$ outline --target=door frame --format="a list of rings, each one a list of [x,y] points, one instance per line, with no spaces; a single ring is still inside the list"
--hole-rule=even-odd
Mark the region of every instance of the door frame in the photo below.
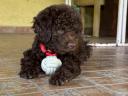
[[[65,0],[65,4],[66,4],[71,6],[72,4],[72,0]]]
[[[127,19],[127,7],[128,3],[127,5],[128,1],[128,0],[119,0],[119,5],[118,12],[118,16],[117,29],[117,33],[116,42],[117,46],[124,45],[126,44],[127,46],[126,41],[126,27],[127,21],[126,23]]]
[[[117,25],[117,29],[116,42],[115,43],[111,43],[105,44],[107,43],[102,44],[98,43],[93,43],[89,44],[89,45],[97,47],[105,47],[109,46],[113,47],[117,46],[115,47],[122,46],[128,46],[128,43],[126,43],[126,31],[127,17],[127,12],[128,0],[119,0],[118,11]]]
[[[119,0],[118,11],[117,25],[117,29],[116,42],[115,43],[111,43],[105,44],[107,43],[103,44],[97,43],[92,43],[88,45],[95,46],[128,46],[128,43],[126,43],[126,25],[127,21],[126,23],[127,19],[127,12],[128,0]],[[72,0],[65,0],[65,4],[66,4],[71,6],[72,4]]]

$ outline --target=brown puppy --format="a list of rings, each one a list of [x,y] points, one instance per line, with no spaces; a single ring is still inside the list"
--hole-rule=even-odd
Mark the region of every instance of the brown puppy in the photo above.
[[[33,28],[36,35],[35,34],[35,39],[33,43],[32,48],[27,50],[23,53],[25,55],[24,56],[21,60],[21,68],[20,75],[21,77],[29,79],[34,78],[39,76],[39,74],[45,74],[41,68],[41,60],[46,57],[45,55],[41,50],[39,46],[42,42],[45,45],[46,49],[50,50],[55,53],[56,53],[58,58],[62,61],[62,66],[56,70],[56,72],[51,76],[49,80],[50,84],[56,85],[60,85],[64,84],[64,82],[72,80],[74,78],[79,75],[81,71],[80,67],[81,63],[82,63],[87,60],[88,57],[90,56],[91,48],[90,46],[87,46],[87,43],[83,41],[82,36],[81,38],[82,26],[80,15],[75,9],[69,6],[65,5],[53,5],[41,11],[34,19],[34,21]]]

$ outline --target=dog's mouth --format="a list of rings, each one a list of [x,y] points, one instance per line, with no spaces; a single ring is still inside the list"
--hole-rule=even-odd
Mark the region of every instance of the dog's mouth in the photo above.
[[[71,53],[77,52],[79,48],[78,49],[79,46],[75,43],[67,43],[69,44],[59,45],[59,43],[56,51],[57,52],[62,54],[70,52],[68,53],[72,52]]]
[[[75,50],[76,48],[76,44],[74,43],[68,43],[67,46],[68,49],[71,50]]]
[[[74,43],[67,43],[69,44],[65,45],[66,46],[60,49],[64,52],[73,52],[77,50],[77,45]]]

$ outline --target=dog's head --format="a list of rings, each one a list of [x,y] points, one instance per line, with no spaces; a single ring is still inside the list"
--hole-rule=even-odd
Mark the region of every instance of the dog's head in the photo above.
[[[66,5],[53,5],[41,11],[34,19],[33,29],[40,41],[41,42],[45,44],[47,48],[56,52],[62,52],[60,53],[71,52],[76,51],[79,47],[80,41],[81,43],[81,39],[82,25],[80,15],[75,9],[70,7]]]

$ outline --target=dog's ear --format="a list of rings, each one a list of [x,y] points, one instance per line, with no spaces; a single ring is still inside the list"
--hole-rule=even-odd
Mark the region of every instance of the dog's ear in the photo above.
[[[33,19],[33,24],[32,28],[33,28],[35,33],[37,34],[41,29],[38,23],[39,23],[36,18],[35,16]]]
[[[51,39],[52,35],[50,29],[51,28],[47,25],[49,24],[45,24],[46,22],[45,21],[43,22],[39,20],[38,21],[36,17],[34,17],[34,20],[32,28],[34,29],[34,31],[38,37],[39,40],[41,40],[41,42],[46,43]]]
[[[50,40],[52,36],[51,31],[47,30],[47,31],[40,32],[42,33],[38,36],[41,36],[39,37],[43,43],[48,43]]]

